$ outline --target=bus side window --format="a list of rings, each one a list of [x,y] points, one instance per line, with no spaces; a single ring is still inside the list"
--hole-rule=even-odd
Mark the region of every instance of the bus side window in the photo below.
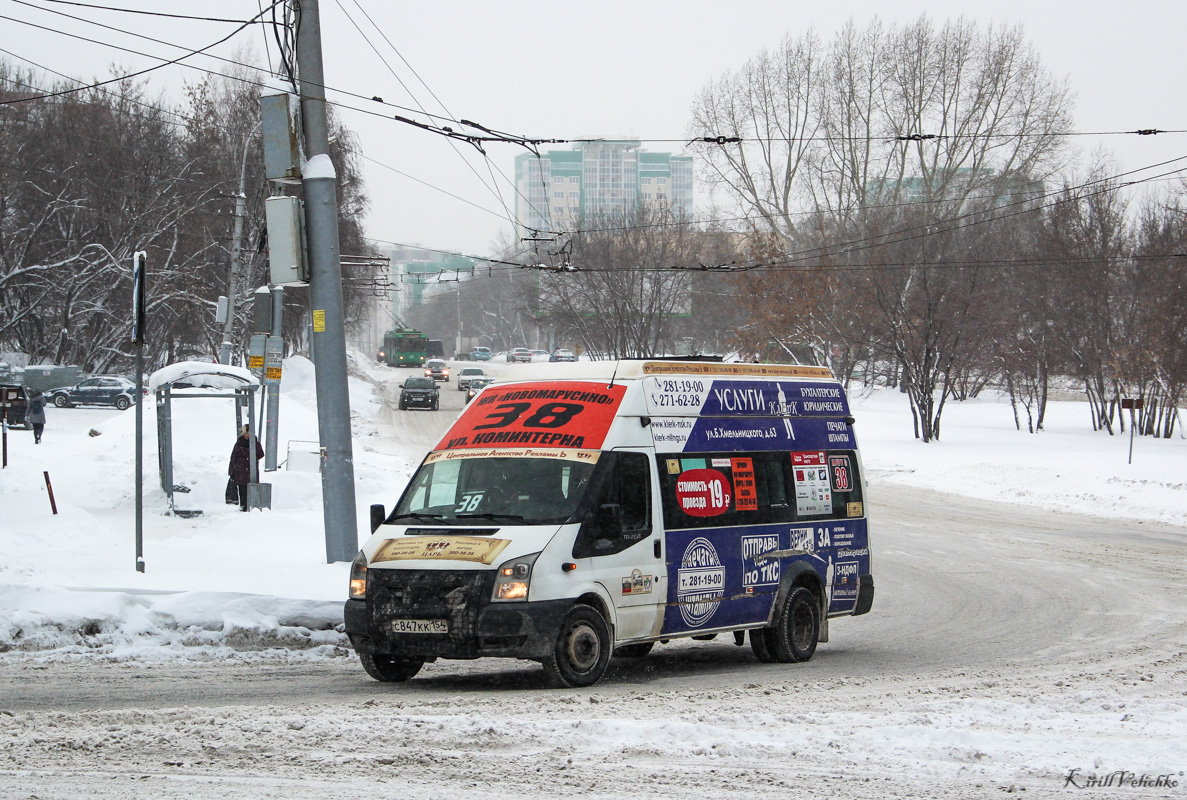
[[[651,518],[651,482],[648,456],[639,453],[622,452],[618,454],[618,502],[622,507],[624,531],[639,531],[650,528]]]
[[[618,553],[651,535],[651,489],[650,460],[645,454],[630,452],[615,452],[610,454],[603,454],[602,459],[611,459],[609,473],[602,484],[590,518],[584,522],[573,547],[573,558],[580,558]],[[622,521],[621,535],[607,543],[597,521],[598,510],[605,505],[616,505],[621,509]]]
[[[782,459],[763,459],[756,463],[759,503],[761,507],[768,507],[776,509],[788,507],[787,483],[788,478],[786,469]]]

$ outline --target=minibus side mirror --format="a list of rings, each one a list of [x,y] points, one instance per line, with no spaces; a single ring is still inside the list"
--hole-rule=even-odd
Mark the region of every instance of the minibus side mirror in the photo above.
[[[374,504],[370,506],[370,518],[371,532],[374,533],[383,523],[386,518],[386,512],[383,504]]]

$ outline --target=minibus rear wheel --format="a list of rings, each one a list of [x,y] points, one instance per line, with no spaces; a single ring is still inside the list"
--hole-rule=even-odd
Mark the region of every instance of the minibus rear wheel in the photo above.
[[[579,604],[570,608],[566,614],[551,652],[542,662],[549,685],[557,688],[590,686],[597,682],[606,672],[612,652],[612,645],[608,626],[600,613],[590,606]]]
[[[423,659],[394,657],[380,654],[359,653],[360,660],[365,671],[373,678],[382,682],[403,682],[415,676],[420,670],[424,663]]]
[[[792,589],[785,601],[775,625],[773,654],[778,662],[801,662],[809,660],[815,651],[820,631],[820,607],[815,596],[807,588],[800,586]]]

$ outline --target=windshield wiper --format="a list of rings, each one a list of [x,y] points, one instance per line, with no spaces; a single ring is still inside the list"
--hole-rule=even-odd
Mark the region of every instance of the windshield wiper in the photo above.
[[[502,520],[515,521],[523,521],[527,518],[521,515],[499,513],[485,512],[483,513],[476,513],[458,514],[454,516],[459,519],[479,518],[494,521]]]
[[[421,520],[441,520],[445,519],[445,516],[441,514],[433,514],[414,512],[400,514],[392,518],[393,520],[400,519],[411,518]]]

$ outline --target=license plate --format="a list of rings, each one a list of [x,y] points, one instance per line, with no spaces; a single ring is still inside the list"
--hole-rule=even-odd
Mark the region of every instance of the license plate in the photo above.
[[[395,633],[448,633],[448,627],[447,620],[440,619],[435,620],[398,619],[391,622],[392,631]]]

